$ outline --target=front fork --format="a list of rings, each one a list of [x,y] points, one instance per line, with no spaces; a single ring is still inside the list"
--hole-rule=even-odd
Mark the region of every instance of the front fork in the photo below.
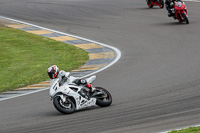
[[[185,20],[182,14],[184,13],[188,18],[187,12],[184,10],[180,12],[181,19],[184,21]]]
[[[60,97],[63,103],[66,102],[67,97],[63,94],[57,94],[59,95],[55,95],[53,98],[52,96],[50,100],[52,101],[55,97]]]

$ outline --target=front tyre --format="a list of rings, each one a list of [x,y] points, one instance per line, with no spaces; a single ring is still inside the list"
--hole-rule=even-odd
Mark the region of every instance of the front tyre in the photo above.
[[[159,5],[160,8],[164,8],[164,0],[160,0]]]
[[[184,19],[184,21],[187,23],[185,24],[189,24],[189,20],[187,15],[184,13],[186,12],[182,13],[182,15]]]
[[[75,110],[75,104],[72,100],[68,99],[64,102],[62,101],[61,97],[58,96],[54,98],[53,101],[54,107],[60,112],[64,114],[70,114],[74,112]]]
[[[102,94],[102,98],[97,98],[96,104],[101,107],[106,107],[111,105],[112,101],[112,97],[110,93],[105,89],[100,87],[96,87],[97,90],[103,90],[105,92],[103,96]]]

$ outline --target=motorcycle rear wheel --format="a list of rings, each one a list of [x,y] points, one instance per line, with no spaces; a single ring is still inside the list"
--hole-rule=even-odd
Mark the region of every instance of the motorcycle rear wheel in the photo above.
[[[149,8],[153,8],[153,6],[149,0],[145,0],[147,1],[147,4]]]
[[[68,99],[67,102],[63,102],[61,98],[58,96],[54,98],[53,101],[54,107],[60,112],[64,114],[70,114],[74,112],[75,110],[75,104],[72,100]]]
[[[187,23],[185,24],[189,24],[189,20],[185,13],[182,13],[182,15],[184,19],[184,21]]]
[[[100,89],[104,91],[106,93],[106,97],[101,98],[97,98],[96,104],[101,107],[106,107],[111,105],[112,101],[112,97],[110,93],[105,89],[101,87],[95,87],[95,88],[100,90]]]
[[[149,4],[148,5],[149,8],[153,8],[153,5]]]

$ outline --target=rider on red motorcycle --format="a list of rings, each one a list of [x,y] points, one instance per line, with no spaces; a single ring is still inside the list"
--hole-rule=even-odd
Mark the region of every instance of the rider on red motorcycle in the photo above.
[[[154,2],[157,0],[148,0],[150,3],[151,1]]]
[[[175,1],[180,2],[182,2],[182,0],[166,0],[165,2],[166,8],[168,11],[168,17],[174,16],[174,13],[171,11],[174,10],[173,6]]]

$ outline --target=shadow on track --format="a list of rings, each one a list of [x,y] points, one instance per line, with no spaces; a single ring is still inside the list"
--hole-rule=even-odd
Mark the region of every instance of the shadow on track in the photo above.
[[[163,10],[158,7],[148,8],[150,7],[143,7],[141,8],[135,8],[133,9],[142,10],[159,10],[157,9]]]
[[[155,23],[154,26],[176,26],[181,25],[186,26],[187,24],[179,22],[174,21],[176,22],[171,22],[159,23]]]
[[[45,116],[58,116],[69,115],[73,115],[74,114],[83,112],[93,110],[99,109],[102,108],[97,106],[95,107],[90,107],[79,110],[78,110],[71,114],[65,114],[61,113],[55,109],[56,110],[50,111],[45,113]],[[43,116],[44,116],[44,115],[43,114]]]

